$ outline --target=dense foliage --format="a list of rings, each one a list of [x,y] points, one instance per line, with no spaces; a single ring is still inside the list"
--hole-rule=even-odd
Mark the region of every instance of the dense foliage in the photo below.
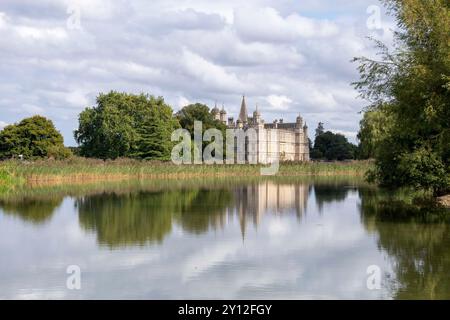
[[[0,159],[4,159],[22,156],[25,159],[30,159],[50,157],[61,159],[70,156],[71,151],[64,147],[62,135],[55,129],[52,121],[41,116],[34,116],[29,118],[24,119],[18,123],[7,126],[0,132]]]
[[[179,127],[179,123],[173,116],[173,111],[164,101],[162,97],[156,98],[145,94],[136,95],[111,91],[107,94],[100,94],[97,98],[97,106],[85,109],[79,116],[79,127],[75,132],[75,138],[80,146],[80,155],[105,159],[114,159],[120,157],[132,157],[136,158],[165,160],[170,159],[170,153],[172,148],[171,135],[173,131]]]
[[[177,111],[176,116],[182,128],[186,129],[190,132],[193,138],[194,130],[194,121],[202,121],[202,128],[203,134],[207,129],[215,128],[223,132],[223,136],[225,136],[226,125],[219,120],[215,120],[214,116],[207,105],[198,103],[194,104],[191,104],[184,107],[178,112]]]
[[[323,123],[319,123],[316,133],[315,142],[310,154],[312,159],[317,160],[346,160],[355,158],[355,154],[356,146],[352,144],[348,141],[346,137],[340,134],[336,134],[329,131],[324,131]]]
[[[360,90],[362,97],[371,101],[362,123],[360,134],[362,147],[368,155],[376,157],[376,167],[371,176],[383,185],[396,187],[405,186],[431,190],[437,195],[450,191],[450,2],[446,0],[385,0],[385,4],[398,21],[398,30],[395,35],[396,40],[393,51],[378,41],[377,45],[380,50],[380,60],[374,60],[363,57],[354,59],[359,63],[361,78],[354,86]]]
[[[178,112],[177,111],[176,116],[182,128],[188,130],[191,134],[192,140],[194,137],[194,121],[198,121],[202,122],[202,137],[206,130],[211,129],[216,129],[221,131],[223,139],[227,138],[226,137],[226,125],[220,121],[215,119],[213,113],[207,105],[196,103],[195,104],[191,104],[184,107]],[[204,141],[202,143],[202,147],[204,150],[206,146],[212,142]],[[226,153],[226,146],[224,141],[223,146],[222,154],[225,155]],[[195,144],[192,144],[193,152],[198,152],[194,150]]]

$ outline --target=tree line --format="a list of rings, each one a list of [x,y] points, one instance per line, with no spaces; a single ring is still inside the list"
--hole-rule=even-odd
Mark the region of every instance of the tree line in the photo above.
[[[203,132],[212,128],[220,129],[225,137],[226,125],[216,119],[207,105],[198,103],[187,105],[175,114],[170,106],[164,102],[164,98],[143,94],[137,95],[112,91],[106,94],[101,94],[97,97],[95,106],[87,108],[80,113],[78,127],[73,133],[79,148],[64,148],[63,137],[56,129],[52,121],[41,116],[34,116],[23,120],[18,123],[7,126],[0,132],[0,159],[19,157],[26,159],[47,158],[64,159],[75,153],[80,156],[104,159],[115,159],[121,157],[125,157],[148,160],[170,160],[171,151],[175,143],[171,141],[171,135],[173,131],[179,128],[187,129],[193,136],[194,130],[194,121],[201,121]],[[343,160],[356,158],[356,146],[352,144],[342,135],[323,130],[323,124],[319,123],[311,153],[312,158],[318,160]]]
[[[316,132],[314,144],[310,140],[311,158],[326,160],[363,159],[375,158],[375,169],[370,172],[369,179],[387,187],[401,187],[405,186],[432,191],[434,195],[450,193],[450,2],[446,0],[383,0],[388,10],[397,20],[398,29],[395,33],[395,43],[392,51],[380,41],[374,41],[379,50],[379,60],[359,56],[353,60],[359,64],[360,79],[352,84],[369,103],[365,109],[358,136],[359,146],[353,145],[342,135],[326,131],[320,122]],[[146,159],[168,160],[173,146],[170,137],[173,130],[182,127],[192,132],[194,120],[203,121],[203,130],[215,127],[225,131],[225,126],[214,118],[207,105],[195,104],[185,107],[174,115],[170,106],[165,103],[163,98],[143,94],[136,95],[111,91],[97,97],[96,106],[85,109],[79,116],[79,125],[74,134],[79,147],[77,151],[82,156],[105,159],[123,157]],[[63,139],[50,120],[40,116],[35,116],[5,127],[0,133],[0,160],[20,155],[30,159],[44,157],[64,158],[70,156],[71,150],[64,147]]]
[[[401,187],[405,186],[432,191],[434,195],[450,193],[450,2],[446,0],[384,0],[389,13],[395,17],[398,29],[395,33],[394,49],[390,49],[379,41],[374,41],[379,51],[377,60],[359,56],[353,60],[359,64],[360,80],[355,82],[354,86],[369,103],[365,110],[358,135],[363,156],[374,158],[376,167],[370,174],[370,178],[384,186],[393,187]]]
[[[74,152],[79,156],[103,159],[113,159],[124,157],[147,160],[170,160],[174,144],[171,140],[171,133],[178,128],[188,129],[193,135],[194,121],[202,121],[204,131],[215,127],[225,133],[226,126],[215,118],[207,105],[198,103],[187,105],[175,114],[162,97],[155,97],[151,95],[122,93],[112,91],[105,94],[101,93],[97,98],[95,106],[87,108],[80,113],[78,120],[78,127],[74,132],[74,138],[80,147],[74,148],[65,147],[62,135],[55,127],[52,121],[42,116],[34,116],[5,127],[0,133],[0,159],[20,158],[27,159],[49,158],[62,159],[72,156]]]

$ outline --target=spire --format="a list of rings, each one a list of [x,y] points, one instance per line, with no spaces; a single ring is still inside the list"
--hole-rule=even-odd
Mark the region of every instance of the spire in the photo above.
[[[240,112],[239,115],[239,120],[240,120],[244,123],[246,123],[248,119],[248,113],[245,100],[245,95],[243,95],[241,106]]]
[[[259,113],[258,104],[256,104],[255,114],[259,114],[257,115],[261,114]]]

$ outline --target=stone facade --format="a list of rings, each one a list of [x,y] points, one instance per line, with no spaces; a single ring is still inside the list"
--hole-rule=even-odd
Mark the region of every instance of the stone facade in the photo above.
[[[308,128],[299,114],[295,123],[285,123],[282,119],[273,121],[272,123],[265,123],[261,116],[257,106],[252,117],[249,117],[246,104],[245,98],[243,96],[239,116],[235,123],[234,118],[228,118],[223,106],[221,111],[216,106],[212,111],[213,116],[218,120],[226,124],[228,128],[236,130],[243,129],[247,136],[243,155],[236,149],[237,156],[242,156],[246,162],[253,163],[271,163],[277,160],[282,161],[310,161],[309,151]]]

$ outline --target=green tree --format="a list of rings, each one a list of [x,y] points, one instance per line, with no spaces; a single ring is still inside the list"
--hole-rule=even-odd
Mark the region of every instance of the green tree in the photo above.
[[[181,127],[187,130],[191,133],[192,137],[194,137],[194,121],[202,121],[202,128],[203,132],[209,129],[214,128],[218,129],[225,132],[227,126],[220,121],[215,119],[208,106],[200,103],[194,103],[196,104],[191,104],[182,108],[176,115],[180,123]]]
[[[335,134],[329,131],[321,133],[319,129],[324,130],[322,123],[319,123],[319,126],[315,133],[319,133],[315,139],[314,146],[311,150],[311,158],[314,159],[339,160],[354,159],[356,151],[356,146],[352,144],[348,141],[346,137],[340,134]]]
[[[384,3],[397,20],[399,31],[395,33],[396,40],[394,49],[390,51],[380,42],[375,42],[380,51],[380,60],[372,60],[364,57],[354,58],[359,64],[361,79],[353,84],[370,103],[366,110],[381,112],[383,116],[388,116],[391,123],[382,135],[370,134],[380,138],[374,153],[376,161],[376,167],[371,176],[383,185],[396,187],[407,186],[432,190],[435,195],[450,191],[450,3],[446,0],[385,0]]]
[[[170,158],[170,152],[173,145],[171,141],[171,133],[180,125],[174,117],[171,107],[166,104],[161,96],[156,98],[150,95],[141,94],[137,95],[111,91],[107,94],[100,94],[97,98],[97,106],[85,109],[79,116],[79,127],[74,133],[76,141],[80,144],[80,154],[89,157],[96,157],[104,159],[122,157],[131,157],[147,159],[156,159],[165,160]]]
[[[64,158],[71,155],[71,151],[64,147],[62,135],[55,128],[52,121],[39,115],[24,119],[18,123],[7,126],[0,132],[0,159],[15,157],[22,155],[26,159],[44,158],[45,157]]]
[[[365,112],[363,118],[360,122],[360,129],[357,136],[359,141],[358,150],[358,158],[363,159],[374,158],[381,143],[386,137],[392,125],[392,120],[388,113],[390,109],[381,107],[375,110],[369,110]]]
[[[202,136],[206,130],[211,129],[217,129],[221,131],[224,140],[226,136],[226,125],[220,121],[215,119],[214,116],[207,105],[196,103],[195,104],[191,104],[184,107],[178,112],[177,112],[176,116],[182,128],[188,130],[191,134],[192,140],[194,137],[194,121],[202,121]],[[202,145],[203,149],[211,142],[203,142]],[[226,144],[224,142],[224,147],[223,154],[225,155]],[[194,144],[191,145],[194,147]]]

